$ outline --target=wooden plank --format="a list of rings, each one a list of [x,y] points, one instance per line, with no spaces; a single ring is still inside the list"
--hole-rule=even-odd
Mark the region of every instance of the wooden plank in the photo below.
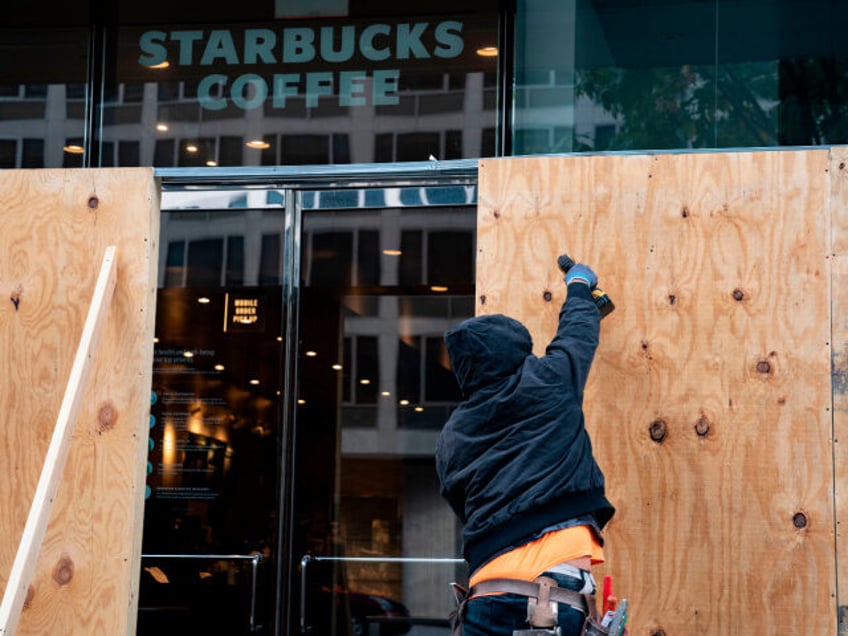
[[[836,627],[830,393],[828,151],[790,151],[503,159],[481,161],[478,216],[478,312],[511,314],[529,327],[539,354],[552,335],[565,291],[554,261],[561,250],[593,266],[618,309],[602,323],[601,342],[586,391],[585,409],[597,456],[607,476],[609,496],[619,510],[607,530],[607,563],[599,572],[613,574],[618,592],[632,599],[631,633],[701,634],[756,633],[834,633]]]
[[[0,606],[0,634],[15,634],[20,615],[34,571],[37,558],[70,448],[71,436],[75,429],[82,401],[82,393],[86,385],[92,364],[92,357],[96,352],[101,329],[117,282],[115,247],[110,245],[106,251],[95,285],[91,303],[54,430],[21,540]]]
[[[848,581],[848,535],[844,530],[848,521],[848,310],[848,218],[848,147],[831,148],[829,172],[831,186],[830,207],[833,220],[832,241],[832,256],[833,262],[831,286],[832,326],[832,357],[834,478],[836,523],[836,553],[837,581]],[[838,634],[848,634],[848,593],[844,585],[839,587],[837,600],[839,621]]]
[[[136,169],[0,171],[0,357],[4,362],[4,376],[0,391],[0,457],[0,483],[17,485],[0,493],[0,592],[4,591],[35,490],[91,298],[91,271],[96,271],[107,245],[117,247],[117,282],[110,310],[110,319],[103,326],[67,462],[18,627],[17,634],[133,634],[135,630],[150,399],[157,258],[159,190],[151,169]]]

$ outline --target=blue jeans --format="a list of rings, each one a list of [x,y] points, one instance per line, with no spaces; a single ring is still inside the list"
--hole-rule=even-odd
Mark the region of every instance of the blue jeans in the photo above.
[[[476,597],[468,601],[463,622],[463,636],[512,636],[513,630],[530,628],[527,622],[527,597],[511,594]],[[580,636],[586,618],[584,613],[577,610],[566,604],[560,603],[558,607],[558,624],[562,636]],[[576,590],[582,589],[583,581],[570,576],[557,573],[545,573],[545,575],[555,579],[560,587]]]

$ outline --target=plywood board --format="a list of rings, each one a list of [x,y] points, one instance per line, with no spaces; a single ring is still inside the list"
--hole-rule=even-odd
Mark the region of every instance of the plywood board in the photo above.
[[[834,455],[835,486],[837,578],[840,582],[848,580],[848,471],[848,310],[848,227],[848,146],[832,149],[829,170],[831,190],[830,208],[832,212],[832,282],[831,286],[832,332],[833,441]],[[848,634],[848,593],[844,585],[839,588],[837,600],[838,606],[839,634]]]
[[[133,634],[135,630],[153,344],[159,199],[158,188],[150,169],[110,169],[106,170],[60,170],[0,171],[0,347],[5,371],[0,390],[0,457],[0,483],[8,485],[0,494],[0,592],[5,588],[80,338],[104,250],[111,244],[117,247],[117,283],[91,371],[72,445],[17,634]]]
[[[599,572],[613,574],[616,592],[632,600],[632,634],[834,633],[836,629],[830,367],[830,218],[827,150],[499,159],[480,162],[477,281],[478,313],[506,313],[523,321],[532,332],[539,355],[553,334],[565,289],[555,259],[563,251],[593,267],[618,308],[602,322],[601,342],[586,391],[587,422],[617,513],[607,530],[607,562]]]

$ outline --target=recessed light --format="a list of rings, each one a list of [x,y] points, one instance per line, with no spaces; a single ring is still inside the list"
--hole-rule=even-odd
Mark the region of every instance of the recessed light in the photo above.
[[[389,256],[400,256],[402,255],[402,251],[398,249],[384,249],[382,254]]]
[[[409,405],[409,400],[403,399],[404,400],[400,400],[399,404],[403,406],[405,406]]]
[[[85,149],[81,146],[76,144],[70,144],[65,146],[64,147],[64,151],[70,154],[83,154]]]
[[[440,292],[440,293],[449,291],[447,286],[445,286],[434,285],[430,287],[430,290],[434,292]]]
[[[277,336],[276,340],[279,342],[282,342],[283,341],[283,337],[281,336]]]
[[[245,143],[246,146],[253,149],[265,149],[270,148],[270,143],[260,139],[255,140],[251,140]]]
[[[387,397],[391,395],[392,394],[388,391],[382,391],[381,394],[381,396]]]
[[[416,406],[414,409],[415,412],[423,412],[424,408],[420,406]]]
[[[168,125],[164,123],[157,123],[155,127],[157,131],[162,132],[167,132],[169,129]]]
[[[371,381],[369,380],[371,379],[363,378],[361,379],[360,379],[359,383],[363,385],[369,385]]]
[[[486,46],[477,49],[476,52],[478,56],[485,57],[495,57],[498,55],[498,51],[497,47],[493,46]]]
[[[171,65],[170,64],[168,60],[167,60],[155,65],[149,66],[149,68],[154,69],[163,69],[167,68]]]
[[[306,403],[305,399],[298,399],[296,404],[303,405]]]
[[[214,369],[219,372],[225,370],[225,366],[224,365],[219,363],[219,364],[214,365]]]
[[[207,160],[206,162],[206,166],[209,167],[215,167],[218,165],[216,160]]]
[[[187,350],[182,353],[183,357],[188,358],[192,358],[194,357],[194,353],[191,351],[189,351]]]
[[[199,149],[197,145],[192,143],[190,143],[185,146],[185,150],[190,153],[194,153],[198,152]]]
[[[343,369],[343,366],[340,364],[333,364],[332,367],[333,370],[339,371]]]
[[[316,351],[310,350],[308,351],[306,351],[305,354],[308,357],[315,357],[318,355]]]
[[[248,382],[252,385],[258,385],[260,384],[260,380],[256,379],[252,379]]]
[[[200,297],[196,300],[201,304],[208,304],[211,302],[210,298],[206,297]]]

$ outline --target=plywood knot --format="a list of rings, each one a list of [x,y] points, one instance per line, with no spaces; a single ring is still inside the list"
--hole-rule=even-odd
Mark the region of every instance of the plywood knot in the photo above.
[[[99,204],[99,197],[95,194],[91,194],[88,199],[88,205],[89,209],[94,210],[98,208]]]
[[[766,360],[761,360],[757,362],[756,369],[758,373],[765,374],[769,374],[771,371],[771,367],[770,363]]]
[[[732,296],[737,302],[741,302],[745,298],[745,294],[744,291],[739,288],[737,288],[732,291]]]
[[[12,292],[10,296],[10,299],[14,306],[16,311],[18,311],[21,298],[23,291],[22,285],[18,285]]]
[[[683,205],[681,211],[681,217],[685,219],[689,217],[690,215],[690,211],[688,207],[689,206]]]
[[[701,415],[696,422],[694,427],[696,432],[699,437],[704,437],[709,433],[710,429],[710,423],[704,415]]]
[[[98,410],[97,423],[97,429],[100,434],[114,428],[118,418],[118,411],[114,404],[111,400],[105,400],[100,406]]]
[[[479,298],[480,298],[480,303],[481,305],[485,305],[487,298],[485,294],[481,294]]]
[[[546,302],[551,302],[552,298],[552,294],[549,290],[545,290],[543,294],[543,297]]]
[[[665,421],[661,419],[656,419],[649,425],[649,435],[652,440],[657,443],[662,443],[667,436],[667,426]]]
[[[793,516],[793,523],[794,527],[798,529],[802,529],[806,527],[808,523],[807,516],[802,512],[796,512]]]
[[[54,567],[52,576],[55,582],[60,586],[64,586],[69,584],[74,575],[74,564],[70,557],[64,553]]]

